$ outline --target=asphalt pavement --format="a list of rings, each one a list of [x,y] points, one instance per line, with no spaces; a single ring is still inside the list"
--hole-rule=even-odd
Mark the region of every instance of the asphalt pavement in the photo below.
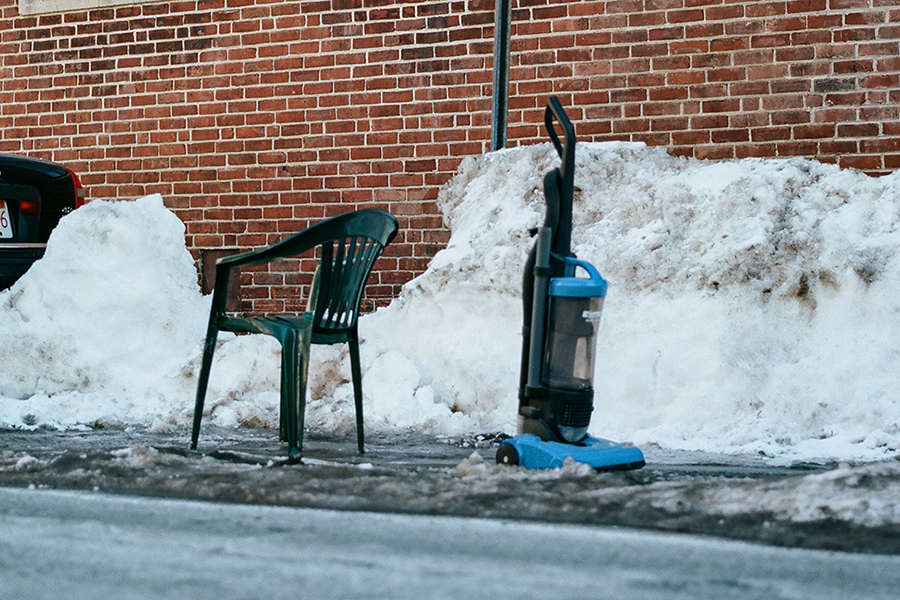
[[[4,597],[21,600],[118,598],[163,600],[283,597],[343,599],[565,598],[690,600],[873,599],[895,599],[900,581],[900,556],[881,556],[773,547],[694,536],[640,532],[610,528],[486,519],[372,513],[128,497],[101,493],[0,488],[0,577]]]

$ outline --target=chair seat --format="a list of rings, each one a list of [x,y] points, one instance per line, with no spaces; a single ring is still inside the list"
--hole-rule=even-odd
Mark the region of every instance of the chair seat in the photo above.
[[[312,315],[307,313],[301,316],[277,316],[243,317],[222,316],[219,320],[219,329],[239,333],[260,333],[279,338],[283,337],[275,333],[285,329],[299,331],[311,329],[313,325]]]
[[[333,344],[350,342],[355,333],[352,328],[342,331],[316,331],[311,312],[301,316],[234,317],[224,316],[219,319],[219,329],[227,331],[242,333],[263,333],[280,339],[283,337],[276,333],[286,330],[302,331],[312,328],[310,342],[314,344]]]

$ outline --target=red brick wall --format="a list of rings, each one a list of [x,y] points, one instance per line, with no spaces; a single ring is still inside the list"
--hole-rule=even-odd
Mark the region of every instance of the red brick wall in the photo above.
[[[876,173],[900,168],[900,4],[893,0],[802,0],[774,1],[700,0],[637,0],[549,3],[538,0],[518,0],[515,16],[511,106],[516,107],[512,137],[536,139],[543,97],[556,92],[565,105],[579,107],[571,113],[579,136],[596,140],[630,139],[668,147],[676,154],[715,159],[755,156],[804,156]]]
[[[399,217],[403,231],[380,264],[369,297],[389,296],[424,267],[447,238],[435,201],[439,186],[450,177],[464,156],[483,153],[489,148],[493,44],[494,0],[425,1],[379,0],[212,0],[156,3],[41,16],[18,16],[15,0],[0,0],[0,150],[63,161],[79,172],[91,198],[121,198],[159,192],[186,223],[191,250],[256,246],[271,242],[324,217],[362,206],[381,206]],[[805,156],[881,174],[900,167],[900,5],[886,0],[656,0],[582,1],[513,0],[509,145],[545,142],[540,123],[548,95],[558,94],[582,140],[639,140],[694,157]],[[258,288],[254,295],[278,308],[277,298]]]

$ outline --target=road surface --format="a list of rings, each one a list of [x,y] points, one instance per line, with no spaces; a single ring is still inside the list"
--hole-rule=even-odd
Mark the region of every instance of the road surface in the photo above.
[[[675,600],[880,599],[896,599],[900,578],[900,556],[882,556],[772,547],[685,535],[650,533],[591,526],[534,523],[470,518],[388,514],[143,498],[86,492],[0,488],[0,586],[4,598],[23,600],[51,599],[213,599],[282,597],[344,599],[614,598]]]

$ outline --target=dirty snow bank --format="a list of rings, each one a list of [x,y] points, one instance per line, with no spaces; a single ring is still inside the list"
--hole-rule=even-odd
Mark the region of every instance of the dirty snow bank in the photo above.
[[[789,459],[877,459],[896,454],[900,446],[900,307],[896,292],[900,278],[900,175],[876,178],[803,159],[710,162],[671,157],[664,150],[637,144],[579,144],[577,156],[573,250],[597,266],[611,282],[599,339],[592,434],[671,448],[714,452],[757,453]],[[437,255],[426,273],[406,287],[401,301],[366,321],[370,352],[396,344],[391,338],[399,324],[404,354],[415,363],[441,401],[465,413],[491,417],[482,422],[512,427],[512,419],[501,416],[515,412],[519,347],[521,267],[531,242],[526,231],[541,222],[543,212],[542,175],[559,163],[549,145],[502,151],[466,161],[438,199],[453,234],[447,249]],[[464,374],[450,375],[451,369],[474,357]],[[467,321],[446,309],[472,313]],[[448,332],[460,343],[444,344]],[[496,394],[477,394],[489,386]],[[434,376],[446,372],[443,384]]]

